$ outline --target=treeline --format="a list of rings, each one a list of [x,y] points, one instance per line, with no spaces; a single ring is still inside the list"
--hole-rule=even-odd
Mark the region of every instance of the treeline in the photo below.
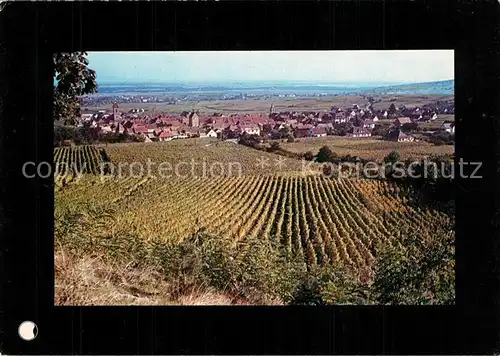
[[[250,135],[245,133],[240,138],[238,142],[242,145],[256,149],[262,151],[278,154],[291,158],[298,159],[302,159],[302,155],[298,153],[288,151],[284,149],[280,146],[279,142],[273,141],[267,146],[263,144],[260,138],[254,135]],[[292,143],[294,138],[291,138]],[[287,139],[290,140],[290,137]]]
[[[138,142],[143,142],[145,138],[135,135],[128,135],[126,134],[113,132],[109,133],[102,133],[96,128],[91,127],[89,123],[84,123],[83,126],[72,126],[55,123],[54,128],[54,146],[60,146],[65,141],[71,141],[76,145],[84,145],[100,143]]]

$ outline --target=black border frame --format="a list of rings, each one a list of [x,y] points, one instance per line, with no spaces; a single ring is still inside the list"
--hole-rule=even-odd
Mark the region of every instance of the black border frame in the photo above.
[[[500,229],[500,200],[499,145],[500,11],[498,1],[388,1],[301,2],[135,2],[9,3],[0,13],[0,235],[3,241],[0,259],[2,270],[0,351],[9,354],[148,354],[153,353],[176,354],[382,354],[492,353],[500,349],[500,247],[498,241]],[[52,161],[52,52],[76,50],[203,50],[429,49],[455,49],[456,156],[468,161],[481,161],[483,180],[457,179],[456,306],[439,307],[196,307],[53,307],[53,197],[52,178],[27,180],[21,176],[21,163],[28,161]],[[37,322],[40,334],[33,342],[22,341],[17,334],[17,327],[23,319]]]

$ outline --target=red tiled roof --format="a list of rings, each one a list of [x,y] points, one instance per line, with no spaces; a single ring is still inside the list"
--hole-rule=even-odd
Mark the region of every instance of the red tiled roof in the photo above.
[[[406,117],[401,117],[397,119],[401,125],[402,124],[410,123],[412,122],[410,118]]]
[[[161,138],[168,138],[174,136],[174,133],[168,130],[165,130],[163,131],[159,134],[160,139]]]
[[[135,132],[144,133],[148,131],[147,127],[145,126],[139,125],[135,125],[134,124],[133,129]]]
[[[325,134],[326,132],[326,131],[325,127],[317,126],[319,127],[316,127],[312,129],[314,135],[315,134]]]

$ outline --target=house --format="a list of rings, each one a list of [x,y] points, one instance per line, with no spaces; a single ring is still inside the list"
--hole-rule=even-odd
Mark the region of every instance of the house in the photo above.
[[[243,133],[243,131],[240,125],[231,125],[226,129],[230,132],[235,135],[239,135]]]
[[[206,137],[215,138],[217,138],[217,132],[215,130],[211,129],[207,132],[206,133]]]
[[[338,114],[338,116],[337,114],[333,120],[334,123],[343,123],[347,122],[348,119],[342,114]]]
[[[114,131],[112,127],[109,125],[102,125],[100,128],[101,132],[106,133],[112,133]]]
[[[317,126],[312,129],[312,136],[317,137],[322,137],[327,136],[327,132],[325,127],[321,126]]]
[[[362,127],[365,128],[373,129],[375,126],[375,122],[371,119],[367,119],[362,123]]]
[[[148,133],[148,130],[146,126],[142,125],[140,125],[134,124],[132,128],[133,132],[136,134],[144,134]]]
[[[163,130],[158,136],[159,141],[169,141],[173,139],[175,135],[174,134],[172,131],[168,130]]]
[[[146,126],[147,131],[148,135],[150,133],[154,133],[157,129],[157,128],[156,124],[149,124],[147,125]]]
[[[178,132],[174,134],[173,139],[184,139],[189,138],[188,134],[186,132],[182,131],[178,131]]]
[[[264,134],[268,134],[272,131],[274,124],[270,123],[265,123],[261,125],[261,133]]]
[[[244,132],[251,135],[260,135],[260,129],[258,125],[240,125],[240,129]]]
[[[441,130],[442,129],[451,134],[454,134],[455,132],[455,123],[450,121],[444,121],[441,126]]]
[[[378,122],[379,120],[380,119],[376,116],[375,115],[372,119],[373,122]]]
[[[199,130],[198,133],[198,137],[203,138],[207,138],[207,135],[205,130]]]
[[[275,123],[274,130],[280,130],[286,127],[283,123],[277,123],[276,125]]]
[[[405,124],[410,123],[412,122],[410,118],[408,117],[401,117],[399,118],[395,119],[393,123],[395,127],[400,127]]]
[[[194,127],[186,127],[185,129],[184,127],[182,131],[188,136],[186,137],[199,137],[200,135],[200,131],[198,128]]]
[[[129,120],[128,120],[124,122],[123,121],[122,126],[127,129],[131,129],[132,128],[134,124],[133,121]]]
[[[406,134],[401,131],[402,130],[397,129],[390,132],[388,134],[385,138],[387,139],[385,140],[400,142],[410,142],[414,141],[414,137]]]
[[[298,126],[294,128],[294,137],[297,138],[309,137],[313,135],[312,132],[312,128],[307,126]]]
[[[353,127],[349,133],[347,135],[351,137],[369,137],[371,136],[371,132],[365,128],[361,127]]]
[[[90,121],[93,117],[94,115],[90,113],[91,114],[86,113],[88,114],[83,114],[81,115],[81,119],[84,121]]]

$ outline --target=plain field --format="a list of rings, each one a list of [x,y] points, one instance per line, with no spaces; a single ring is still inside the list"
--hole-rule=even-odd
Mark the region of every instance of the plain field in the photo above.
[[[178,104],[152,103],[125,103],[119,104],[122,111],[127,111],[133,108],[142,108],[156,112],[175,113],[179,114],[184,111],[197,110],[203,114],[210,115],[216,112],[224,114],[237,113],[268,113],[273,103],[276,111],[329,111],[332,106],[343,107],[341,108],[350,107],[357,103],[361,107],[366,106],[369,102],[362,96],[350,95],[348,96],[327,96],[319,98],[289,98],[267,99],[225,100],[190,102],[183,102]],[[374,103],[373,107],[377,110],[386,110],[393,103],[397,106],[404,105],[408,107],[413,107],[433,103],[440,100],[451,100],[455,97],[451,95],[384,95],[374,97],[381,100],[381,102]],[[111,110],[111,104],[96,106],[87,106],[86,108],[90,110]]]

